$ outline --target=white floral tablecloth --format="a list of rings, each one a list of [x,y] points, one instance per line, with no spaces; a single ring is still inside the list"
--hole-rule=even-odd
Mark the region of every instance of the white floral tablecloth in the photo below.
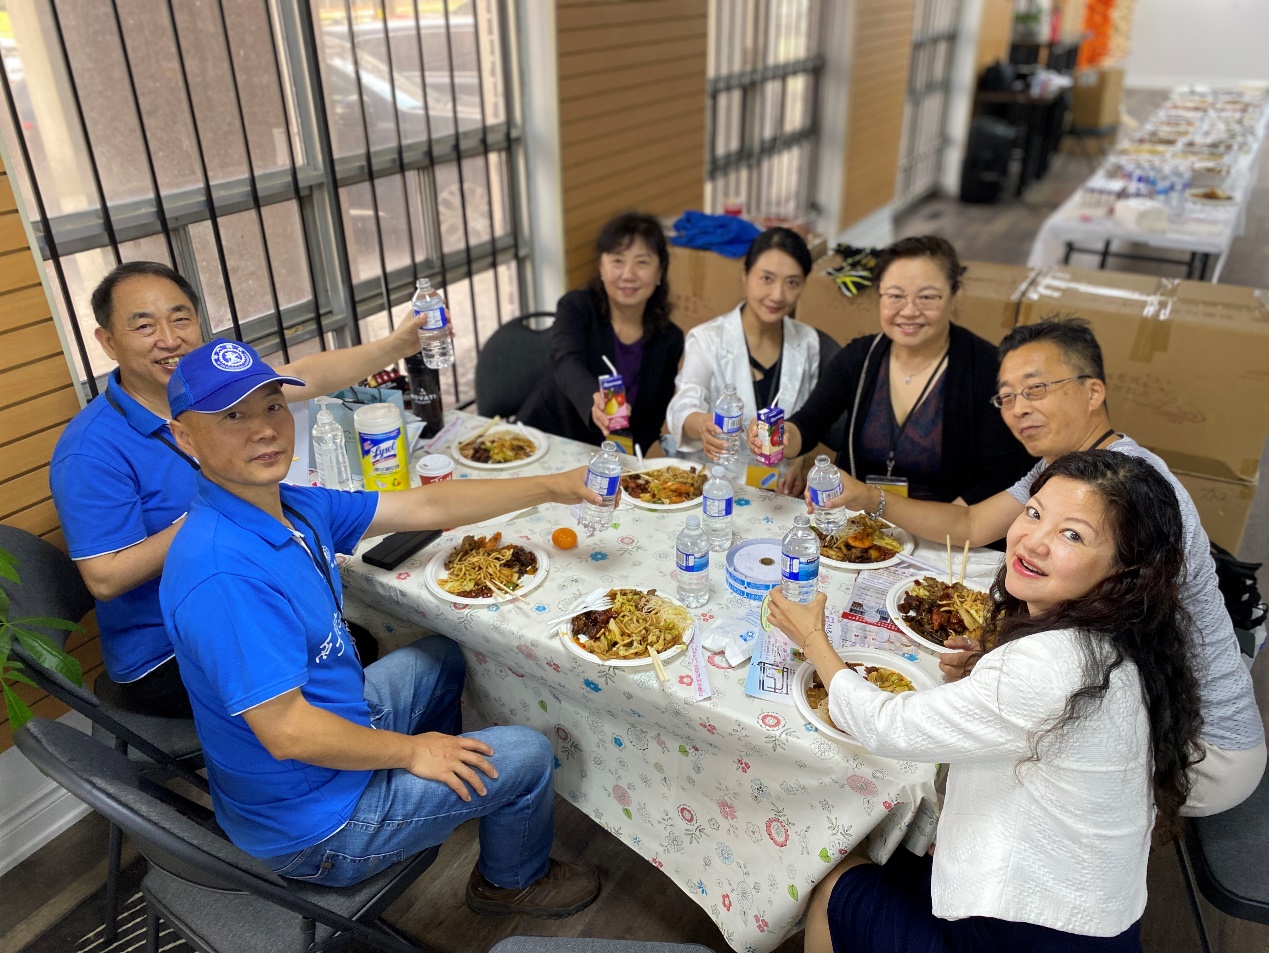
[[[647,512],[625,504],[616,511],[614,527],[564,552],[550,545],[551,531],[574,522],[563,506],[549,505],[508,522],[493,522],[479,530],[537,543],[551,553],[548,577],[526,596],[527,606],[464,607],[441,601],[424,586],[423,569],[434,555],[460,541],[463,529],[452,531],[393,571],[376,570],[357,559],[344,561],[344,584],[354,598],[399,621],[376,619],[378,630],[392,632],[401,624],[441,631],[462,645],[469,664],[467,700],[489,722],[532,726],[549,738],[555,749],[558,792],[662,870],[710,915],[735,950],[770,951],[797,928],[812,887],[865,838],[872,859],[884,862],[902,842],[919,853],[928,848],[936,823],[935,766],[883,759],[824,737],[790,705],[751,697],[743,691],[747,663],[731,670],[721,655],[707,656],[711,697],[697,702],[686,652],[666,663],[669,683],[659,684],[651,669],[617,670],[579,659],[540,623],[597,586],[657,587],[673,593],[674,540],[685,514]],[[801,501],[738,486],[734,523],[738,538],[780,537],[803,507]],[[594,448],[552,437],[551,452],[535,465],[499,476],[556,472],[586,463]],[[695,613],[704,628],[720,612],[746,603],[728,591],[720,567],[712,570],[710,602]],[[854,575],[826,570],[820,580],[834,612],[841,611]],[[934,656],[912,650],[920,663],[938,675]],[[490,476],[458,466],[456,479]]]

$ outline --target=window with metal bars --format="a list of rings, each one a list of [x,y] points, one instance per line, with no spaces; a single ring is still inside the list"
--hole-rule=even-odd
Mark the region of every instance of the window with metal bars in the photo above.
[[[717,213],[738,202],[748,216],[779,216],[802,221],[814,211],[812,194],[818,133],[817,103],[824,60],[819,47],[824,21],[823,0],[711,0],[709,8],[706,210]]]
[[[901,136],[900,157],[896,186],[896,207],[903,208],[934,192],[938,187],[940,168],[947,140],[947,119],[950,85],[962,10],[962,0],[916,0],[909,83]]]
[[[89,297],[97,282],[121,260],[167,261],[188,277],[204,298],[204,334],[240,337],[281,362],[320,349],[382,337],[408,309],[417,278],[428,277],[445,291],[456,331],[457,364],[443,383],[450,407],[473,401],[475,357],[481,342],[527,301],[527,243],[522,237],[522,163],[511,4],[503,0],[0,0],[0,39],[5,107],[0,117],[81,379],[92,396],[113,366],[95,340]]]

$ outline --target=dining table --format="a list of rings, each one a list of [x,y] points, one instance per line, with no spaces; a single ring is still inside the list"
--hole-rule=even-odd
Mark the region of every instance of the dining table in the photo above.
[[[556,792],[661,871],[709,915],[733,949],[764,953],[799,929],[811,891],[849,851],[862,850],[883,863],[899,848],[924,853],[932,843],[937,819],[936,765],[886,759],[826,736],[785,698],[751,695],[745,690],[750,662],[729,665],[725,651],[707,651],[703,634],[744,616],[756,603],[728,588],[722,570],[724,553],[711,554],[710,598],[692,613],[696,625],[693,646],[664,660],[665,682],[650,665],[615,667],[570,649],[560,631],[545,624],[592,590],[634,586],[675,594],[675,541],[688,513],[637,508],[626,498],[614,511],[611,526],[587,537],[570,507],[552,503],[517,512],[515,499],[507,499],[508,515],[477,526],[454,527],[392,571],[374,568],[353,554],[340,559],[350,621],[364,611],[375,634],[442,633],[460,644],[468,666],[464,705],[488,723],[530,726],[548,737],[554,751]],[[469,606],[437,595],[432,563],[468,535],[498,534],[506,542],[534,545],[548,557],[544,576],[514,600]],[[806,508],[802,500],[736,483],[733,522],[735,540],[779,539]],[[471,467],[456,453],[454,480],[496,479],[559,472],[588,464],[597,448],[558,437],[535,436],[549,447],[538,459],[497,469]],[[828,594],[829,627],[840,640],[850,627],[832,624],[846,607],[859,573],[822,566],[818,586]],[[889,645],[940,681],[936,653],[900,639]],[[575,528],[580,539],[574,548],[560,549],[550,539],[559,527]],[[940,563],[944,545],[917,541],[915,555]],[[485,423],[476,415],[450,413],[461,435]]]

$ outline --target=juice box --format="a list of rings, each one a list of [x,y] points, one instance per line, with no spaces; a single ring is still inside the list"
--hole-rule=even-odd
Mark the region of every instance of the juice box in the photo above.
[[[604,412],[609,418],[608,427],[609,433],[622,434],[629,431],[630,423],[630,408],[627,402],[623,377],[616,375],[604,375],[598,379],[604,402]]]
[[[757,433],[761,451],[755,455],[757,459],[768,466],[773,466],[781,462],[783,458],[784,432],[784,412],[782,408],[773,406],[760,410],[757,414]]]

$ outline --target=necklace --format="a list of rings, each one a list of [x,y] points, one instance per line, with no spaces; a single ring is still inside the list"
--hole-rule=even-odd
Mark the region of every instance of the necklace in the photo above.
[[[934,364],[936,360],[941,360],[947,353],[946,351],[941,354],[933,358],[919,369],[909,374],[904,375],[904,385],[910,385],[915,377],[923,373],[927,370]],[[894,361],[893,350],[891,356]]]

